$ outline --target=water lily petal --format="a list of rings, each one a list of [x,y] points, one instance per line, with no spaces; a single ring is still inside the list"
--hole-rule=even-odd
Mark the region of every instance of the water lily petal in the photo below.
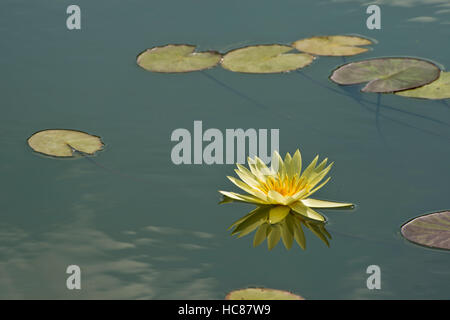
[[[328,159],[329,158],[325,158],[314,170],[315,172],[320,173],[320,171],[322,171],[325,167],[327,163]]]
[[[305,206],[313,208],[333,208],[350,207],[354,205],[351,203],[344,203],[328,201],[309,198],[308,199],[304,199],[300,200]]]
[[[290,208],[301,215],[314,220],[323,222],[325,219],[322,215],[310,208],[305,206],[299,201],[298,201],[289,205]]]
[[[313,160],[304,171],[301,176],[302,177],[308,178],[311,173],[314,170],[319,157],[317,154],[316,156]]]
[[[285,169],[286,171],[286,175],[290,178],[292,177],[294,172],[292,167],[291,164],[292,158],[290,154],[288,153],[287,152],[285,158],[283,162],[284,162]]]
[[[312,187],[314,186],[322,180],[328,173],[331,169],[334,163],[331,163],[330,165],[323,170],[316,174],[311,174],[310,179],[308,182],[308,184]]]
[[[307,191],[308,190],[304,189],[291,196],[288,196],[287,199],[287,205],[288,205],[294,202],[299,201],[305,194],[306,196]]]
[[[305,189],[302,190],[291,196],[286,197],[286,205],[288,205],[295,202],[299,201],[303,196],[307,194],[307,190]]]
[[[268,195],[267,193],[268,200],[270,203],[275,204],[287,205],[288,199],[276,191],[274,190],[269,190]]]
[[[281,157],[277,151],[274,151],[272,158],[271,165],[272,171],[276,173],[279,173],[281,176],[284,175],[285,171],[284,163]]]
[[[248,174],[241,171],[237,169],[235,169],[236,174],[237,174],[242,181],[252,188],[255,189],[259,188],[261,185],[259,181],[254,178],[253,179],[254,175],[250,173],[251,175],[250,177]]]
[[[244,166],[238,163],[236,165],[239,171],[243,174],[244,174],[250,178],[255,179],[253,180],[257,180],[257,177],[248,169]]]
[[[256,163],[256,167],[257,169],[261,174],[265,176],[267,175],[271,175],[272,172],[271,171],[267,166],[259,157],[255,157]]]
[[[267,199],[267,196],[261,191],[257,189],[255,189],[249,186],[245,183],[233,177],[229,176],[226,177],[237,186],[248,193],[264,201],[268,200]]]
[[[242,175],[244,175],[253,181],[257,181],[255,182],[259,184],[258,185],[265,182],[265,177],[260,174],[257,175],[253,174],[253,172],[242,165],[241,164],[237,164],[237,167],[239,171]],[[261,176],[264,179],[260,179]],[[257,169],[254,166],[255,170]],[[252,163],[253,165],[256,163]],[[250,166],[249,167],[250,169]]]
[[[331,178],[332,177],[328,177],[327,179],[318,186],[311,190],[305,197],[306,198],[313,194],[325,185]]]
[[[227,176],[228,179],[237,186],[243,190],[251,194],[252,194],[253,190],[253,188],[246,183],[236,178],[231,176]]]
[[[292,158],[289,152],[287,152],[284,160],[285,166],[286,164],[286,162],[290,162]]]
[[[291,209],[287,206],[275,206],[270,209],[269,216],[269,221],[271,224],[275,224],[285,219],[285,217],[289,214],[290,210]]]
[[[293,156],[291,163],[294,173],[300,175],[302,167],[302,163],[301,154],[299,150],[300,149],[297,149]]]
[[[256,161],[250,157],[247,157],[247,162],[250,170],[252,174],[253,174],[258,177],[259,174],[256,169]]]
[[[257,179],[261,181],[265,181],[266,177],[259,169],[257,164],[256,159],[251,159],[249,156],[248,158],[248,164],[251,172]]]
[[[268,204],[268,202],[253,196],[237,194],[238,193],[223,191],[219,190],[219,192],[225,196],[226,196],[237,201],[248,202],[246,203],[263,204]]]

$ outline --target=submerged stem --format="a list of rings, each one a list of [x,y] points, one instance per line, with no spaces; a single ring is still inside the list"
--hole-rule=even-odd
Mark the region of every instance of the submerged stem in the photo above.
[[[266,110],[268,109],[265,105],[254,99],[250,97],[244,93],[228,85],[209,74],[204,71],[199,72],[204,76],[223,87],[224,88],[230,91],[234,94],[250,102],[255,105],[261,109]]]
[[[82,157],[96,166],[101,168],[112,173],[138,181],[148,181],[148,180],[129,175],[130,174],[123,173],[119,171],[109,168],[106,167],[100,163],[91,158],[90,155],[78,150],[71,146],[72,145],[67,144],[72,150],[73,153],[77,153],[82,156]]]
[[[234,94],[251,103],[260,109],[264,110],[265,111],[271,111],[269,107],[260,102],[244,93],[230,86],[208,73],[204,71],[200,71],[201,74],[212,81],[231,92]],[[276,114],[285,119],[293,120],[293,117],[289,115],[282,114],[277,112],[278,113]]]
[[[378,93],[377,98],[377,104],[375,117],[376,127],[379,135],[385,147],[388,147],[386,139],[381,130],[380,122],[381,100],[381,95],[382,94]]]
[[[387,245],[385,244],[392,245],[399,245],[401,244],[395,241],[391,241],[382,239],[376,239],[364,237],[365,236],[355,235],[338,231],[333,228],[328,227],[328,229],[331,233],[336,235],[338,236],[345,237],[353,239],[368,241],[373,242],[380,245]]]
[[[376,113],[376,110],[373,110],[364,105],[363,102],[375,105],[379,104],[383,107],[387,109],[401,113],[407,114],[411,116],[415,116],[424,119],[447,126],[450,126],[450,125],[442,121],[436,119],[421,115],[411,112],[398,109],[391,106],[386,105],[379,102],[373,102],[369,100],[365,99],[358,99],[348,94],[331,87],[307,75],[303,72],[297,69],[297,73],[314,83],[321,87],[336,93],[343,96],[349,97],[355,101],[361,106],[368,110],[368,111]],[[442,136],[427,130],[416,127],[404,122],[390,117],[382,114],[378,114],[378,117],[384,118],[401,125],[418,130],[419,131],[450,141],[449,137]]]

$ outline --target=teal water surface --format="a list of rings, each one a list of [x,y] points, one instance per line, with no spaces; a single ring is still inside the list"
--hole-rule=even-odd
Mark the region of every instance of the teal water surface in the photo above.
[[[379,1],[382,12],[382,30],[367,30],[365,1],[158,1],[75,1],[81,7],[82,30],[69,31],[66,27],[66,9],[73,1],[35,1],[3,0],[0,5],[1,65],[0,170],[0,299],[223,299],[228,291],[253,285],[288,290],[311,299],[450,299],[450,256],[447,251],[428,249],[409,243],[400,236],[399,227],[408,220],[423,213],[449,209],[450,103],[383,95],[377,110],[377,94],[360,94],[357,88],[341,88],[327,79],[332,70],[343,63],[343,58],[321,57],[301,72],[270,75],[237,74],[219,68],[186,74],[154,74],[137,67],[136,54],[150,47],[171,43],[197,44],[200,50],[228,50],[252,44],[285,43],[320,34],[357,34],[378,40],[368,52],[345,61],[387,56],[410,56],[432,60],[443,68],[450,66],[449,43],[450,4],[446,1],[405,0]],[[225,228],[253,207],[241,204],[219,205],[219,190],[238,191],[225,177],[233,174],[234,165],[174,165],[171,160],[171,133],[179,127],[193,132],[193,122],[201,119],[204,129],[251,128],[280,129],[280,153],[293,152],[300,147],[305,163],[318,154],[335,162],[330,183],[319,191],[316,198],[355,202],[356,210],[326,210],[332,241],[329,249],[309,231],[306,252],[295,246],[288,252],[281,243],[270,252],[264,245],[253,249],[251,236],[234,240]],[[49,128],[77,129],[101,136],[107,146],[90,161],[82,158],[61,160],[35,154],[25,141],[34,132]],[[82,269],[82,290],[66,289],[66,267],[77,264]],[[367,266],[380,265],[382,285],[381,290],[367,290]]]

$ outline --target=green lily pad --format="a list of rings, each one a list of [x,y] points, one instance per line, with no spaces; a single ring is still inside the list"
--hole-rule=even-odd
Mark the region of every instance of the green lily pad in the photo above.
[[[55,157],[72,157],[74,152],[77,151],[87,154],[93,154],[102,149],[104,145],[100,138],[100,137],[83,132],[74,130],[54,129],[48,129],[50,130],[45,130],[34,133],[27,141],[29,146],[36,152]]]
[[[294,49],[289,46],[275,44],[273,45],[264,45],[250,46],[233,50],[225,54],[221,63],[222,67],[233,72],[250,73],[278,73],[291,71],[302,68],[310,64],[314,59],[314,57],[305,53],[288,53]]]
[[[273,289],[263,288],[248,288],[232,291],[226,296],[225,300],[306,300],[302,297],[287,291]]]
[[[429,247],[450,250],[450,211],[442,211],[417,217],[404,224],[401,228],[401,233],[405,238],[414,243]]]
[[[148,71],[164,73],[176,73],[197,71],[211,68],[217,65],[222,58],[221,54],[215,51],[195,52],[195,46],[191,45],[182,45],[171,44],[164,46],[150,48],[138,55],[137,60],[137,64]]]
[[[330,79],[335,82],[342,85],[350,85],[368,82],[366,86],[361,91],[366,92],[389,93],[415,88],[431,83],[439,77],[440,73],[440,69],[432,63],[423,60],[412,58],[379,58],[349,63],[340,67],[333,72]]]
[[[408,97],[428,99],[450,99],[450,72],[441,72],[440,77],[432,83],[426,85],[419,88],[398,92],[395,93],[398,95]]]
[[[293,43],[292,46],[298,50],[301,51],[316,55],[327,56],[350,56],[359,54],[367,51],[370,49],[358,47],[360,46],[373,44],[370,40],[361,37],[353,36],[333,35],[335,36],[317,36],[305,39],[301,39]]]

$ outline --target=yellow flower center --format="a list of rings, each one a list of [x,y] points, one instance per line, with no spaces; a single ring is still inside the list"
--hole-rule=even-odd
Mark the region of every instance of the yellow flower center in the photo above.
[[[290,178],[285,174],[282,178],[280,174],[275,175],[277,176],[267,176],[265,181],[260,181],[259,189],[267,195],[270,190],[274,190],[284,196],[290,196],[295,194],[304,189],[308,189],[307,181],[304,177],[300,178],[296,175]]]

